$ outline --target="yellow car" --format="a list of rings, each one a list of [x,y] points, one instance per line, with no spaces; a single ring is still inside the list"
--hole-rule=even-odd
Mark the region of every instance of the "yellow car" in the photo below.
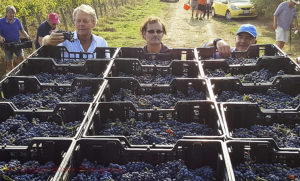
[[[254,4],[250,2],[252,1],[250,0],[214,0],[213,4],[211,8],[213,17],[217,15],[225,16],[226,19],[229,20],[232,18],[255,17],[257,17],[257,13],[255,9],[254,8]]]

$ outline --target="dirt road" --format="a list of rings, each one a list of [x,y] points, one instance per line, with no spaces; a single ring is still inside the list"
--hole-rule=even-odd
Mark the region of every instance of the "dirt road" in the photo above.
[[[272,27],[272,22],[261,22],[264,20],[258,19],[240,19],[236,20],[228,21],[223,17],[212,18],[210,13],[210,19],[201,20],[192,19],[191,16],[192,13],[191,10],[187,11],[183,8],[184,3],[188,3],[188,0],[180,0],[176,3],[169,3],[170,5],[169,9],[167,10],[162,18],[165,22],[167,27],[167,35],[164,39],[164,43],[170,47],[177,48],[189,48],[200,47],[204,45],[207,41],[211,41],[216,38],[221,38],[225,40],[232,46],[234,46],[234,41],[235,33],[240,25],[241,24],[250,23],[255,25],[259,28],[267,29],[270,33],[266,35],[262,32],[258,32],[258,37],[267,36],[273,37],[274,31],[268,27]],[[274,43],[271,39],[270,44]]]
[[[191,19],[191,10],[187,11],[182,6],[189,0],[181,0],[176,3],[170,3],[170,7],[163,18],[164,22],[166,23],[167,31],[167,35],[164,39],[164,43],[170,47],[177,48],[189,48],[202,46],[206,42],[217,37],[215,30],[216,30],[216,24],[211,20],[213,19],[208,20],[204,20],[200,21],[195,19]]]

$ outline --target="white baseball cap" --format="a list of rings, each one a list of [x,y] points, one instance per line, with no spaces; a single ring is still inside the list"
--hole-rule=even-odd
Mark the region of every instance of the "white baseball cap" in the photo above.
[[[295,3],[296,4],[300,4],[300,1],[298,0],[290,0],[290,1]]]

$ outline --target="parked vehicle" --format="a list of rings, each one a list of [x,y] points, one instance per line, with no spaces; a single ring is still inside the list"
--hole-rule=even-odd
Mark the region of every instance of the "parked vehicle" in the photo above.
[[[254,7],[254,4],[250,1],[252,0],[214,0],[212,7],[212,16],[214,17],[217,15],[225,16],[226,19],[229,20],[233,18],[254,17],[252,18],[257,17],[257,12]]]

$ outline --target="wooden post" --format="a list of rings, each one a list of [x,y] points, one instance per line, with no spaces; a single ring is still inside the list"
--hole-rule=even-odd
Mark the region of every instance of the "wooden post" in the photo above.
[[[118,0],[114,0],[115,6],[117,10],[118,8]]]
[[[100,10],[100,14],[102,18],[103,17],[102,6],[100,0],[98,0],[98,5]]]
[[[92,0],[93,5],[95,10],[96,16],[98,18],[97,8],[95,0]]]
[[[68,31],[68,27],[66,19],[63,12],[62,8],[60,8],[60,12],[63,22],[64,22],[65,30]]]
[[[106,4],[104,0],[103,1],[103,3],[105,14],[107,14]]]
[[[69,5],[68,7],[67,5],[67,10],[69,17],[71,21],[70,22],[71,25],[75,24],[74,23],[72,12]]]
[[[77,7],[77,4],[76,0],[72,0],[74,8],[75,7]]]
[[[24,29],[28,34],[28,30],[25,16],[22,16],[21,18],[22,20],[22,24]]]
[[[40,15],[38,11],[36,15],[37,22],[38,20],[38,25],[42,24],[41,23]]]
[[[110,1],[111,10],[112,9],[114,9],[114,2],[111,0]]]

